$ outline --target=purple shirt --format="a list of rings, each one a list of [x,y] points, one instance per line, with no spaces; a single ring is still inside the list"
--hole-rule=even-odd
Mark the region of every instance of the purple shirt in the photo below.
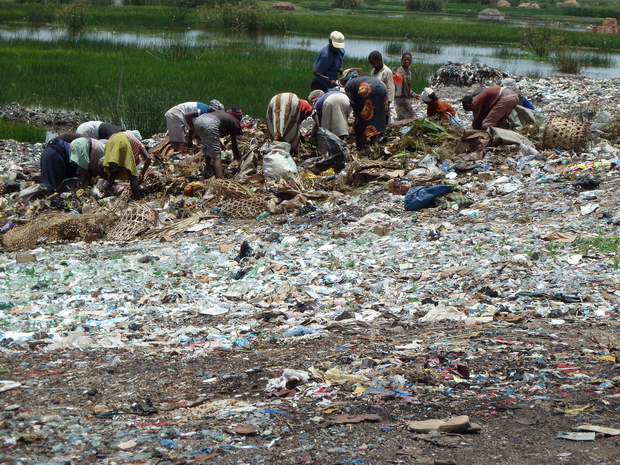
[[[325,99],[329,96],[335,94],[342,93],[338,91],[331,91],[326,93],[318,99],[315,103],[314,108],[316,111],[320,119],[322,116],[322,110]]]

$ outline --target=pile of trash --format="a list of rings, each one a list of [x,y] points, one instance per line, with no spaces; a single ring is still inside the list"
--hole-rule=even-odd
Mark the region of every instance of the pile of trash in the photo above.
[[[620,210],[618,203],[620,149],[615,129],[620,92],[616,81],[558,77],[518,80],[543,116],[561,117],[590,134],[569,141],[580,144],[560,149],[557,130],[550,147],[545,145],[545,125],[507,130],[469,132],[435,123],[392,125],[381,145],[361,155],[326,137],[293,159],[285,146],[269,143],[260,122],[253,122],[239,142],[245,157],[241,165],[228,170],[224,180],[200,180],[201,152],[175,153],[160,134],[146,141],[155,159],[142,201],[127,203],[127,194],[99,198],[94,191],[69,192],[38,199],[19,199],[19,193],[37,180],[36,161],[42,147],[1,140],[4,189],[1,198],[5,239],[35,226],[39,234],[15,236],[37,239],[0,255],[0,454],[14,464],[106,463],[313,463],[370,464],[543,463],[616,463],[619,434],[620,384],[617,339],[620,310]],[[64,236],[53,233],[60,219],[72,225]]]
[[[26,107],[17,103],[13,103],[0,108],[0,118],[8,121],[15,122],[26,123],[59,131],[69,132],[71,128],[75,129],[82,122],[94,119],[91,114],[74,111],[54,110],[39,108],[34,108]]]
[[[507,71],[487,66],[481,63],[457,63],[449,62],[446,65],[438,69],[430,79],[430,85],[438,91],[443,87],[453,86],[466,87],[471,87],[475,85],[482,86],[488,83],[494,83],[490,85],[497,85],[502,79],[512,77]]]

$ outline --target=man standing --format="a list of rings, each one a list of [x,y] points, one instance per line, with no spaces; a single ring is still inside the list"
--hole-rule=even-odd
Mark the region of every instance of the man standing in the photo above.
[[[320,51],[315,62],[313,79],[310,86],[312,90],[322,90],[325,92],[337,86],[337,79],[339,74],[342,74],[342,62],[345,55],[344,44],[344,35],[338,31],[333,31],[330,35],[329,40],[329,44]]]

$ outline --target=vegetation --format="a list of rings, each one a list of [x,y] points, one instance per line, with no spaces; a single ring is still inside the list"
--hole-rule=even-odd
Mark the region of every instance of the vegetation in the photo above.
[[[405,0],[405,7],[407,10],[420,11],[443,11],[446,1],[444,0]]]
[[[331,0],[330,4],[331,8],[352,9],[357,9],[361,8],[363,4],[363,0]]]
[[[270,50],[250,39],[240,40],[214,47],[194,47],[184,43],[148,49],[83,40],[64,39],[48,43],[23,40],[0,41],[0,62],[13,71],[6,75],[0,90],[0,106],[16,101],[24,105],[87,111],[106,121],[126,127],[136,127],[148,135],[165,131],[164,112],[179,102],[196,100],[208,101],[215,97],[228,107],[239,106],[249,115],[263,118],[267,104],[273,95],[283,91],[290,91],[304,97],[309,93],[309,85],[316,52],[299,50]],[[430,76],[439,65],[414,65],[411,69],[419,90],[419,82],[427,83]],[[347,66],[369,68],[366,60],[347,59]]]
[[[617,270],[620,265],[620,237],[614,236],[606,237],[599,233],[599,235],[595,237],[578,241],[577,243],[579,251],[584,255],[588,255],[592,252],[596,252],[611,255],[613,268]]]
[[[412,41],[410,51],[421,53],[434,54],[441,54],[444,48],[442,44],[434,42],[422,40],[420,41]]]
[[[61,16],[65,25],[71,33],[77,33],[83,30],[86,26],[89,20],[89,5],[83,1],[77,1],[74,3],[63,5],[61,12]]]
[[[294,32],[298,34],[327,35],[333,30],[344,30],[345,36],[377,37],[398,39],[409,38],[428,43],[476,43],[515,44],[522,43],[522,28],[511,25],[477,21],[477,11],[487,5],[464,5],[456,3],[447,4],[444,12],[427,11],[423,12],[406,11],[403,3],[385,0],[361,4],[360,11],[384,16],[386,12],[399,12],[400,17],[372,17],[365,14],[350,15],[350,11],[330,10],[327,15],[319,12],[331,9],[331,0],[300,0],[295,2],[297,11],[271,11],[272,2],[263,0],[131,0],[133,5],[140,3],[147,6],[132,6],[96,8],[88,8],[88,17],[80,21],[84,26],[127,31],[165,29],[172,27],[185,28],[219,28]],[[585,34],[579,31],[561,29],[561,24],[568,20],[587,24],[594,21],[588,18],[558,14],[560,9],[530,10],[511,8],[511,15],[520,19],[546,15],[549,19],[549,29],[562,38],[568,47],[589,47],[605,52],[620,50],[620,35]],[[8,24],[46,24],[65,25],[59,10],[63,7],[52,0],[45,0],[44,4],[0,2],[0,22]],[[446,16],[457,17],[465,21],[445,21]],[[109,0],[81,0],[85,2],[104,2]],[[347,15],[344,29],[342,14]],[[619,7],[615,16],[620,16]],[[559,21],[559,26],[550,26]]]
[[[580,74],[583,68],[592,66],[601,67],[612,67],[612,62],[611,58],[598,57],[584,52],[572,51],[565,49],[561,49],[551,53],[551,63],[556,71],[567,74]]]
[[[225,2],[219,3],[212,6],[205,6],[200,9],[199,14],[204,26],[208,28],[220,28],[240,31],[241,30],[258,31],[256,30],[286,32],[286,23],[283,17],[275,14],[263,7],[253,0],[228,0]]]
[[[527,50],[535,56],[540,58],[544,58],[548,57],[551,51],[564,45],[565,39],[561,34],[559,30],[549,27],[530,27],[523,30],[521,34],[521,46]]]
[[[45,140],[46,130],[38,127],[23,123],[16,123],[0,119],[0,133],[3,139],[11,139],[23,142],[28,142],[33,143],[42,142]]]

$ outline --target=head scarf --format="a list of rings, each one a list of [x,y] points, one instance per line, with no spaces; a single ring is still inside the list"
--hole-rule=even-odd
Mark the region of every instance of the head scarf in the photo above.
[[[432,88],[426,87],[420,95],[421,100],[426,103],[430,103],[435,100],[437,100],[437,96]]]
[[[73,140],[70,145],[70,160],[79,166],[84,169],[88,169],[90,158],[90,139],[84,137]]]
[[[142,141],[142,137],[140,132],[137,130],[127,130],[126,132],[130,133],[131,134],[135,137],[140,141]]]
[[[223,104],[217,100],[215,99],[214,99],[210,101],[210,111],[224,111],[225,108]]]
[[[317,100],[322,96],[323,96],[325,92],[323,90],[317,89],[318,90],[314,90],[310,93],[308,97],[308,101],[314,104],[316,100]]]
[[[519,93],[520,91],[519,87],[515,79],[510,78],[506,78],[501,81],[501,86],[505,87],[511,90],[516,93]]]
[[[348,69],[344,71],[342,77],[339,82],[343,87],[350,79],[355,78],[361,76],[361,69],[355,68],[351,68],[353,69]]]
[[[238,125],[238,135],[242,135],[243,133],[241,126],[241,121],[243,117],[243,113],[241,109],[238,108],[226,110],[227,113],[234,117],[239,124]]]
[[[232,116],[240,123],[243,117],[243,114],[241,110],[239,109],[234,109],[236,110],[230,109],[225,112],[229,113]]]

